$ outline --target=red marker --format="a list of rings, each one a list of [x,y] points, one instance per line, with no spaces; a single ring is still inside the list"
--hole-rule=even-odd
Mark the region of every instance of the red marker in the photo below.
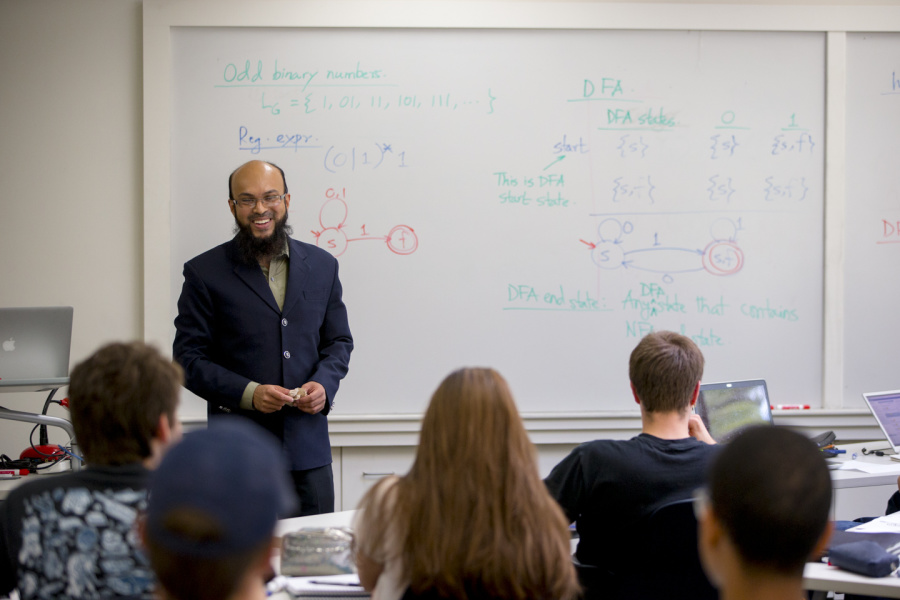
[[[806,410],[811,408],[810,405],[772,405],[769,407],[773,410]]]
[[[24,476],[29,474],[31,472],[27,469],[0,469],[0,477],[5,475],[10,476]]]

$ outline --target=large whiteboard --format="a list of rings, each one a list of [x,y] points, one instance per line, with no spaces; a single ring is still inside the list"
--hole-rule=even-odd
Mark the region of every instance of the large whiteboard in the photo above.
[[[174,317],[183,261],[231,237],[233,221],[226,205],[228,172],[246,160],[259,157],[284,167],[288,180],[295,237],[327,248],[338,256],[356,348],[337,402],[341,413],[418,413],[445,373],[462,365],[493,365],[510,380],[522,411],[628,409],[627,359],[631,349],[648,329],[675,329],[695,338],[707,356],[706,380],[764,377],[775,402],[822,404],[824,33],[633,31],[265,29],[175,27],[172,31],[171,228],[171,312]]]
[[[897,337],[900,330],[900,275],[900,158],[900,35],[895,34],[849,34],[847,42],[847,154],[845,306],[845,384],[844,388],[845,406],[863,405],[861,393],[900,388],[900,361],[897,349]]]

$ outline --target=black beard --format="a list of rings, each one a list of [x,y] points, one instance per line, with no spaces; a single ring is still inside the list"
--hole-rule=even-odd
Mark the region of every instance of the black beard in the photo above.
[[[255,265],[266,259],[270,259],[282,253],[292,232],[291,226],[287,224],[288,215],[287,211],[281,220],[276,221],[272,234],[264,238],[259,238],[253,235],[250,225],[243,225],[235,219],[234,231],[238,245],[241,260],[246,264]]]

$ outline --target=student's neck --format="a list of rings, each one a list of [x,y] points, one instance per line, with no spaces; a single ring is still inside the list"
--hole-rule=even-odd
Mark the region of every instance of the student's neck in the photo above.
[[[803,600],[805,596],[801,578],[793,577],[744,577],[738,582],[732,582],[733,585],[723,587],[720,591],[720,600],[758,600],[762,598],[769,600]]]
[[[241,585],[230,597],[231,600],[266,600],[267,596],[266,586],[260,577],[249,574],[244,579]]]
[[[642,432],[658,438],[670,440],[679,439],[690,437],[688,425],[690,417],[690,413],[677,411],[673,412],[660,412],[648,413],[642,409]]]
[[[149,470],[155,470],[162,458],[165,446],[158,438],[152,438],[150,443],[151,445],[151,454],[142,460],[142,462],[144,467]]]
[[[267,594],[265,585],[259,577],[255,577],[247,576],[233,594],[230,595],[227,600],[266,600]],[[155,596],[156,600],[177,600],[175,597],[169,594],[158,585]]]

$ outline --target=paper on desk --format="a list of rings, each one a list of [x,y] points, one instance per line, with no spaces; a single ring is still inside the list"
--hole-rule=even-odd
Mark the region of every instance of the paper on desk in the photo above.
[[[370,594],[359,585],[359,578],[356,573],[345,574],[326,576],[298,577],[288,577],[284,583],[284,589],[293,596],[359,596],[366,597]],[[334,585],[328,585],[324,582],[334,583]]]
[[[856,459],[843,462],[839,470],[856,470],[871,474],[886,473],[896,473],[900,474],[900,464],[881,464],[857,460]]]
[[[849,532],[862,533],[900,533],[900,512],[884,516],[848,529]]]

